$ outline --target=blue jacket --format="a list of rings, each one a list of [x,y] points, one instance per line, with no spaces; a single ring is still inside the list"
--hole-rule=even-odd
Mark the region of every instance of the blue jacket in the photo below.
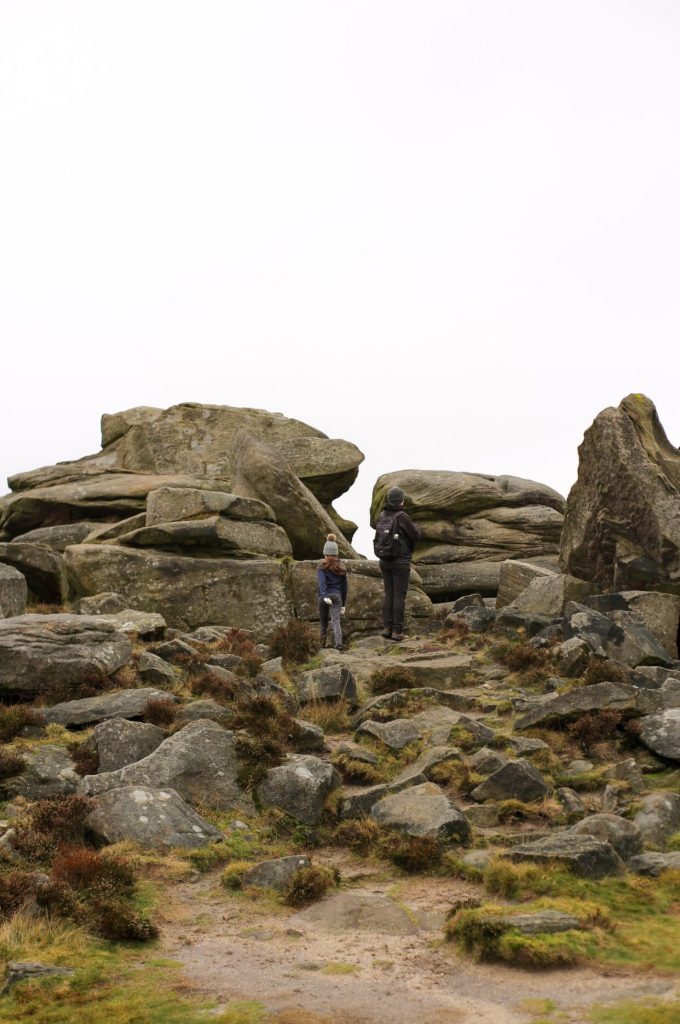
[[[318,565],[317,572],[318,594],[321,599],[334,593],[340,594],[343,607],[346,603],[347,595],[347,578],[346,574],[339,575]]]

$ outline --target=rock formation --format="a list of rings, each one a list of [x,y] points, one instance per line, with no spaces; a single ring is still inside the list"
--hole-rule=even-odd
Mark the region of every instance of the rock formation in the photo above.
[[[578,478],[568,497],[560,555],[561,565],[565,571],[594,583],[602,590],[664,590],[680,594],[680,452],[668,441],[653,403],[643,395],[631,394],[616,408],[610,407],[600,413],[586,432],[579,450]]]
[[[422,537],[416,548],[415,560],[426,593],[435,601],[447,601],[462,593],[474,591],[491,595],[498,591],[501,562],[507,559],[522,559],[556,569],[565,500],[555,491],[543,484],[510,476],[489,476],[459,472],[414,470],[404,470],[380,476],[374,488],[371,509],[371,521],[374,525],[390,487],[398,485],[406,491],[406,509],[421,529]]]

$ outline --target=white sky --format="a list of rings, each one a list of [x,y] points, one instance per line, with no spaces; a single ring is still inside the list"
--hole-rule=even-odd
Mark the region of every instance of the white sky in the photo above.
[[[576,448],[597,411],[636,390],[654,399],[672,442],[680,439],[678,340],[680,329],[680,4],[671,0],[0,0],[0,477],[99,449],[99,414],[138,405],[198,401],[275,409],[357,443],[367,456],[356,485],[337,508],[366,526],[371,487],[378,474],[410,466],[526,475],[567,491],[576,474]],[[364,528],[358,547],[368,552],[370,533]]]

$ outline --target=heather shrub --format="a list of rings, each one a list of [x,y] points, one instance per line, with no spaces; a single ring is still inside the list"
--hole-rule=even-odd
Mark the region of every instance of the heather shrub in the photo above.
[[[82,843],[86,838],[85,820],[95,806],[95,801],[90,798],[78,795],[71,795],[38,801],[31,806],[28,820],[18,826],[13,841],[13,846],[21,856],[31,861],[42,862],[50,859],[62,843]]]
[[[82,744],[72,743],[68,748],[76,771],[82,776],[96,774],[99,769],[99,758],[98,751],[89,747],[86,742]]]
[[[283,901],[288,905],[294,907],[303,907],[323,897],[332,885],[339,881],[338,875],[330,869],[314,865],[298,870],[288,884],[283,895]]]
[[[499,640],[491,647],[489,652],[496,661],[515,672],[524,671],[531,668],[541,668],[549,661],[549,656],[545,649],[533,647],[526,641],[519,641]]]
[[[393,665],[374,670],[370,678],[370,686],[373,694],[385,694],[404,689],[409,689],[419,686],[416,677],[409,669],[401,665]]]
[[[402,870],[408,873],[414,873],[425,872],[436,867],[441,863],[443,855],[442,847],[435,839],[425,836],[418,837],[400,836],[391,836],[389,842],[385,844],[385,852],[388,859]]]
[[[45,723],[44,717],[37,709],[21,704],[8,706],[0,705],[0,743],[7,743],[13,739],[27,726],[42,727]]]
[[[160,726],[169,725],[174,722],[177,712],[177,707],[175,702],[169,697],[165,698],[158,698],[149,700],[144,707],[143,716],[145,722]]]
[[[0,780],[13,777],[20,774],[23,770],[25,766],[25,761],[23,757],[11,750],[4,748],[0,748]]]
[[[8,920],[15,912],[19,910],[31,895],[34,888],[33,877],[29,872],[13,869],[0,874],[0,921]]]
[[[237,677],[232,674],[226,675],[205,669],[198,674],[191,676],[189,683],[189,687],[193,694],[204,696],[208,696],[218,701],[230,703],[236,699],[241,689],[241,684]]]
[[[601,709],[603,710],[589,712],[582,715],[576,720],[567,725],[566,730],[569,736],[586,752],[596,743],[615,738],[622,719],[622,713],[613,709]]]
[[[296,619],[291,619],[283,626],[277,628],[271,636],[269,644],[272,657],[280,657],[286,662],[293,664],[304,664],[316,651],[318,647],[318,637],[310,624],[304,621]]]
[[[593,685],[605,681],[627,683],[629,680],[629,674],[625,667],[608,659],[591,657],[583,677],[585,685]]]

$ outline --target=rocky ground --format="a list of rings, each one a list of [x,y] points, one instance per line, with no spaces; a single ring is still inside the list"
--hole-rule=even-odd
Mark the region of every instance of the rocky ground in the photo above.
[[[668,654],[661,665],[631,667],[598,653],[582,639],[603,623],[584,606],[569,606],[558,628],[524,613],[521,626],[500,625],[481,599],[470,598],[400,646],[375,637],[356,641],[347,652],[313,652],[306,625],[293,623],[275,640],[286,659],[237,631],[207,627],[185,635],[147,619],[108,632],[105,616],[32,615],[6,620],[0,629],[14,638],[21,622],[23,651],[33,650],[32,674],[21,671],[14,641],[14,678],[37,681],[46,643],[53,674],[68,673],[83,654],[108,657],[109,682],[80,686],[80,696],[59,702],[59,688],[3,709],[5,821],[0,827],[1,882],[20,874],[25,890],[0,939],[6,958],[75,968],[74,977],[17,983],[5,1000],[7,1019],[60,1021],[50,991],[74,1021],[105,1019],[108,995],[90,1017],[77,1015],[78,960],[44,938],[21,945],[15,932],[25,917],[75,923],[110,948],[125,948],[129,963],[171,973],[164,982],[174,999],[160,1020],[192,1020],[188,1007],[209,1006],[226,1021],[591,1021],[595,1004],[660,1002],[657,1013],[675,1013],[680,789],[674,713],[680,671]],[[115,896],[116,925],[78,888],[83,868],[63,853],[63,842],[101,850],[93,856],[134,867],[136,895]],[[84,800],[84,821],[50,846],[34,816],[45,801],[65,808]],[[116,963],[102,976],[125,1008],[127,988]],[[654,642],[641,625],[626,639],[628,654]],[[10,737],[19,709],[31,715]],[[120,938],[153,944],[119,947]],[[91,971],[92,946],[82,954]]]

